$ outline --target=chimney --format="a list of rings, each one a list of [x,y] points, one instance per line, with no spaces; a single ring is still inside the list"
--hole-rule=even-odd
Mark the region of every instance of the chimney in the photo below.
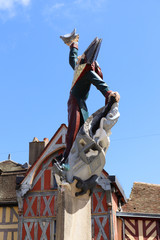
[[[33,165],[33,164],[37,159],[40,155],[48,143],[49,142],[48,138],[44,138],[43,141],[39,141],[38,138],[34,137],[33,141],[29,143],[29,164],[32,165]]]

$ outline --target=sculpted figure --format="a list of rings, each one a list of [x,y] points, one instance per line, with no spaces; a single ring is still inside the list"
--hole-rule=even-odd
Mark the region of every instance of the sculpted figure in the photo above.
[[[61,163],[66,163],[71,148],[78,132],[80,128],[88,118],[88,110],[86,105],[86,101],[88,97],[90,88],[92,84],[102,93],[105,98],[105,104],[107,104],[110,96],[115,96],[117,103],[120,97],[117,92],[112,92],[104,81],[102,72],[96,60],[100,47],[102,39],[95,38],[94,40],[87,49],[81,56],[78,56],[78,45],[79,37],[74,28],[74,30],[71,34],[67,34],[61,37],[65,44],[67,44],[70,48],[69,58],[69,62],[74,71],[74,76],[70,92],[70,96],[68,102],[68,130],[66,138],[66,149],[61,160]]]
[[[104,81],[102,72],[96,60],[101,44],[102,39],[95,38],[85,52],[78,58],[78,45],[79,35],[74,32],[60,37],[70,48],[69,60],[70,64],[74,70],[74,76],[68,102],[68,129],[66,139],[66,148],[64,154],[56,159],[53,160],[53,173],[61,178],[56,177],[58,184],[65,182],[71,183],[75,180],[77,181],[76,186],[80,191],[75,193],[75,196],[79,196],[85,194],[89,189],[91,195],[94,187],[97,183],[97,180],[101,173],[105,164],[105,155],[110,143],[109,137],[111,133],[111,129],[118,120],[119,116],[118,105],[120,98],[119,94],[110,90],[108,86]],[[88,118],[88,110],[85,102],[88,96],[91,84],[92,84],[102,93],[105,98],[105,106]],[[68,163],[69,167],[68,169],[66,163]]]

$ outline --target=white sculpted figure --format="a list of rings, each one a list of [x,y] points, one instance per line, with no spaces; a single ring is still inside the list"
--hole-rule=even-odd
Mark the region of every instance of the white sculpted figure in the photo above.
[[[109,146],[110,142],[111,129],[117,122],[120,115],[118,109],[118,104],[113,96],[106,106],[99,110],[89,118],[87,120],[81,128],[78,133],[75,140],[70,152],[68,159],[69,169],[64,171],[62,165],[61,170],[56,167],[60,167],[56,164],[53,165],[54,173],[60,174],[67,183],[72,183],[75,178],[78,181],[76,186],[83,190],[75,194],[76,196],[84,194],[89,188],[92,194],[93,187],[95,186],[97,178],[99,177],[104,167],[105,163],[105,155]]]

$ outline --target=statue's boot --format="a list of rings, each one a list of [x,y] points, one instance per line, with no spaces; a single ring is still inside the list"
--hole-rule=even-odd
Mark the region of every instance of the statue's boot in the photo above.
[[[74,29],[71,33],[60,36],[60,37],[64,42],[65,44],[69,46],[74,42],[78,42],[79,38],[79,34],[76,34],[76,29]]]

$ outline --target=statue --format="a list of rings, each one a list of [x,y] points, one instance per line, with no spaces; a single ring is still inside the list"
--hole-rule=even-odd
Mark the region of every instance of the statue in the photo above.
[[[118,92],[112,92],[104,81],[102,72],[96,60],[98,55],[102,40],[97,38],[95,38],[84,53],[78,57],[78,46],[79,36],[74,29],[73,33],[60,36],[66,45],[70,46],[69,62],[74,70],[74,76],[68,102],[68,129],[66,139],[66,148],[64,154],[56,159],[53,160],[53,169],[56,176],[60,176],[60,179],[57,177],[57,181],[65,181],[71,184],[76,178],[77,182],[76,187],[82,190],[76,193],[75,196],[83,195],[89,189],[91,194],[98,178],[102,171],[105,164],[105,155],[110,143],[109,137],[111,133],[110,130],[117,121],[119,117],[118,104],[120,97]],[[88,110],[85,102],[88,96],[91,84],[92,84],[105,96],[105,107],[104,107],[88,118]],[[67,166],[68,163],[69,169]]]

